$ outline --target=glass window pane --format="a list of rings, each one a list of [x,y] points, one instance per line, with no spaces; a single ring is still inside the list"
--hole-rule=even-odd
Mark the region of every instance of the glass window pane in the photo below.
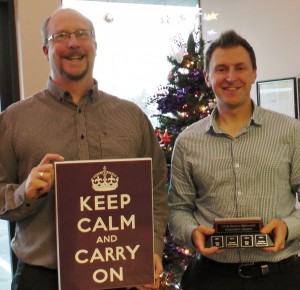
[[[145,102],[148,96],[153,95],[159,85],[163,85],[167,83],[167,77],[171,67],[167,60],[167,56],[176,53],[176,47],[172,41],[176,36],[181,35],[184,41],[186,41],[189,33],[193,28],[198,11],[197,7],[187,7],[133,4],[115,3],[92,1],[68,0],[63,0],[63,6],[77,9],[88,17],[93,21],[95,27],[98,46],[94,75],[99,83],[99,88],[107,92],[126,99],[133,101],[141,107],[149,116],[153,113],[150,108],[145,108]]]
[[[10,290],[11,278],[11,273],[10,254],[9,234],[8,231],[8,222],[1,220],[0,221],[0,289],[3,290]]]

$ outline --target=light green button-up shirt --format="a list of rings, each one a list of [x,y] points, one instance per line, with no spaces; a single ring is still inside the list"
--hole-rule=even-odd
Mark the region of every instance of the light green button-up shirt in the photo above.
[[[237,137],[233,138],[222,132],[217,126],[215,120],[216,110],[208,117],[192,125],[181,133],[177,139],[173,152],[170,198],[171,213],[170,226],[176,237],[192,246],[191,241],[191,233],[200,223],[212,228],[214,218],[247,217],[261,217],[266,225],[273,218],[281,218],[287,224],[289,233],[284,250],[280,251],[276,254],[263,252],[258,249],[233,249],[221,254],[214,254],[209,257],[219,262],[236,262],[279,261],[299,252],[300,224],[300,211],[295,208],[297,193],[300,188],[300,124],[299,120],[255,106],[251,120],[240,132]]]

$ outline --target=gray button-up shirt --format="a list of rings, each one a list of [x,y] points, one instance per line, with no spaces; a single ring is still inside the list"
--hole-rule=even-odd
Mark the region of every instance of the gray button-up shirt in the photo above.
[[[15,103],[4,111],[0,116],[0,218],[16,222],[16,232],[12,243],[12,247],[18,258],[30,264],[53,268],[57,268],[56,248],[54,190],[52,189],[47,196],[36,200],[29,200],[25,198],[24,189],[26,179],[32,168],[38,165],[46,153],[54,153],[61,154],[66,160],[81,160],[152,157],[153,173],[153,195],[155,246],[155,252],[160,255],[163,249],[163,240],[168,215],[167,196],[165,189],[166,179],[166,166],[165,159],[158,142],[151,124],[146,116],[135,104],[107,94],[98,90],[97,81],[86,95],[82,97],[77,107],[73,104],[69,93],[61,90],[49,79],[46,89],[25,100]]]

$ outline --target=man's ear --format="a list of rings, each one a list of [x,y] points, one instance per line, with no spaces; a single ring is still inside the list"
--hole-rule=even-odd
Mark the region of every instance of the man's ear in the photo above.
[[[257,72],[258,71],[254,70],[253,75],[253,79],[252,84],[254,84],[256,80],[257,76]]]
[[[43,45],[42,50],[43,48],[43,52],[47,60],[49,60],[48,53],[49,49],[47,45]]]
[[[205,71],[203,71],[204,78],[206,83],[208,87],[211,87],[211,84],[209,78],[209,74]]]

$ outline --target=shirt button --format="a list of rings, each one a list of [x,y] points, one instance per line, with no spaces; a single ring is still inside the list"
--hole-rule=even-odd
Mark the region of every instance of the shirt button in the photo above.
[[[242,194],[243,193],[239,190],[237,193],[238,196],[241,196]]]
[[[235,167],[238,168],[239,168],[240,164],[239,166],[239,163],[235,163]]]
[[[79,136],[82,138],[80,139],[84,139],[84,135]]]

